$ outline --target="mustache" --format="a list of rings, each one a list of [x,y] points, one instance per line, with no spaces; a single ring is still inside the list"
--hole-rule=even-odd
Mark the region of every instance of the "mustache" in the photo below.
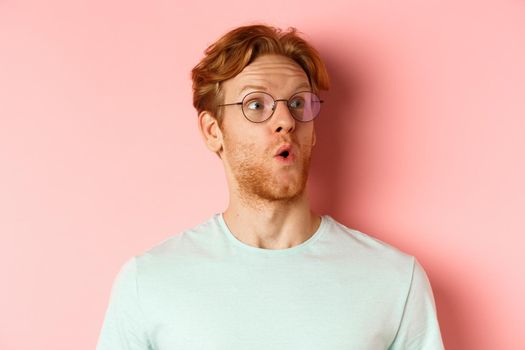
[[[289,144],[293,146],[291,147],[296,147],[300,149],[302,147],[310,147],[313,145],[312,144],[305,140],[304,143],[300,143],[298,139],[295,137],[289,138],[291,137],[284,137],[280,138],[274,142],[268,147],[268,151],[270,151],[274,150],[283,144]]]

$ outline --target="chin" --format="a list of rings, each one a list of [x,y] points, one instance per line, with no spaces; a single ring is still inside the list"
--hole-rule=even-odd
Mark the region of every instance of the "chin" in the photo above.
[[[299,179],[291,184],[285,185],[281,185],[274,183],[273,184],[267,183],[260,183],[259,185],[252,189],[252,193],[256,196],[262,199],[270,201],[294,201],[302,197],[305,191],[306,185],[306,179]]]
[[[305,192],[308,175],[309,158],[302,162],[301,166],[294,169],[280,170],[273,169],[267,165],[254,165],[246,162],[232,166],[234,178],[238,189],[241,195],[249,200],[261,200],[271,202],[292,202],[297,200],[303,196]]]

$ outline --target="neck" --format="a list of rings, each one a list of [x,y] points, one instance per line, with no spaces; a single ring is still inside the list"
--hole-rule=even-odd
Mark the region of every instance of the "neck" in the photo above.
[[[228,207],[223,215],[225,221],[231,232],[243,243],[256,247],[267,249],[286,249],[302,243],[312,236],[318,228],[320,223],[320,217],[311,211],[306,190],[301,195],[292,200],[270,201],[254,198],[248,200],[239,196],[230,196],[230,201]]]

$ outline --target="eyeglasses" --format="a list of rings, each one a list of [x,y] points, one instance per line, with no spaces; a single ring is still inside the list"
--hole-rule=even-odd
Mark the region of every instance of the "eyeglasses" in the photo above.
[[[297,92],[288,99],[275,99],[268,93],[260,91],[257,91],[246,94],[241,102],[217,105],[220,107],[234,105],[241,105],[244,116],[250,121],[256,123],[261,123],[269,119],[275,111],[277,102],[282,101],[286,102],[288,108],[294,119],[300,122],[308,122],[317,117],[320,111],[320,107],[323,102],[316,94],[306,91]]]

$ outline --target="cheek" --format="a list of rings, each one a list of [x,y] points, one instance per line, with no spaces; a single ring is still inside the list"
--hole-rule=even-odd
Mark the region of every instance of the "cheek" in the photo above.
[[[314,131],[313,127],[309,126],[310,127],[306,127],[298,132],[298,139],[300,144],[312,146],[314,144],[315,140]]]
[[[262,150],[258,148],[258,143],[256,142],[254,137],[243,135],[242,136],[236,135],[225,135],[224,140],[224,150],[227,158],[228,158],[235,162],[235,163],[242,162],[248,159],[253,159],[257,157]]]

